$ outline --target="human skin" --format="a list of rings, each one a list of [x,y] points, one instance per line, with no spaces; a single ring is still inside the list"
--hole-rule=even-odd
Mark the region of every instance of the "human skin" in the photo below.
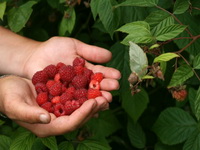
[[[115,90],[119,88],[118,80],[121,76],[119,71],[113,68],[105,67],[101,65],[94,65],[88,62],[103,63],[108,62],[111,58],[111,53],[107,50],[99,47],[88,45],[72,38],[60,37],[53,37],[44,42],[35,41],[16,34],[0,26],[0,74],[7,74],[12,75],[0,79],[0,111],[16,122],[20,125],[30,130],[38,136],[43,137],[54,135],[57,135],[69,132],[76,129],[81,126],[97,113],[108,108],[109,104],[112,100],[112,96],[109,91]],[[62,62],[71,66],[73,59],[80,56],[86,60],[86,67],[96,72],[101,72],[104,74],[104,78],[101,83],[102,96],[95,99],[91,99],[85,102],[82,106],[69,116],[64,116],[56,118],[54,115],[39,107],[35,100],[36,94],[33,86],[31,80],[32,77],[35,72],[42,69],[50,64],[57,64],[58,62]]]

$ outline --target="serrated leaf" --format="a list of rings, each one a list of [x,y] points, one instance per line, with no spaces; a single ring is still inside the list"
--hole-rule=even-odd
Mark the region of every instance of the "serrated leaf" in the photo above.
[[[100,1],[98,0],[91,0],[90,5],[92,13],[94,20],[95,20],[98,14],[98,6]]]
[[[158,62],[166,62],[174,58],[178,57],[180,56],[174,53],[165,53],[163,54],[162,54],[156,57],[153,62],[155,63]]]
[[[69,34],[71,34],[73,30],[75,23],[76,19],[76,15],[74,10],[73,8],[65,12],[60,24],[59,29],[59,35],[61,36],[65,36],[66,32]],[[66,15],[69,15],[67,18]]]
[[[33,144],[36,138],[34,134],[28,131],[23,131],[25,132],[22,132],[15,137],[15,138],[12,142],[10,146],[10,150],[31,150]]]
[[[200,142],[199,144],[200,139],[200,135],[199,130],[197,130],[194,132],[193,133],[184,144],[183,146],[183,150],[199,150],[200,148]]]
[[[181,14],[185,12],[189,7],[189,0],[176,0],[174,6],[173,13],[176,14]]]
[[[4,135],[0,135],[0,149],[3,150],[9,150],[11,142],[11,138]]]
[[[178,145],[169,146],[169,145],[164,144],[159,141],[160,142],[156,143],[155,148],[154,150],[182,150],[182,146]]]
[[[148,61],[146,54],[138,45],[132,42],[130,42],[129,52],[130,62],[130,68],[132,72],[134,72],[141,78],[145,75],[147,71]]]
[[[11,30],[15,32],[18,32],[24,27],[28,20],[33,10],[32,11],[32,6],[36,4],[38,2],[34,1],[29,1],[17,8],[12,8],[8,13],[8,24]]]
[[[200,54],[196,55],[198,56],[195,56],[193,63],[194,70],[195,69],[200,69]]]
[[[157,30],[154,35],[155,36],[157,40],[161,41],[165,41],[171,39],[175,37],[181,33],[185,30],[186,26],[175,24],[174,25],[170,25],[165,27],[160,30]]]
[[[137,121],[147,107],[147,106],[149,102],[149,98],[147,93],[142,88],[141,92],[138,93],[132,96],[130,90],[123,90],[122,95],[122,106],[124,109],[132,119],[134,122],[138,122]]]
[[[126,6],[132,6],[147,7],[152,7],[157,5],[158,1],[159,0],[139,0],[141,1],[135,0],[127,0],[123,2],[115,6],[115,7]]]
[[[58,150],[57,142],[55,136],[51,136],[51,137],[44,138],[40,138],[43,144],[51,150]]]
[[[65,142],[60,143],[58,147],[59,150],[74,150],[74,147],[72,143],[67,141],[63,141]]]
[[[195,115],[199,121],[200,119],[200,86],[196,94],[194,101]]]
[[[128,121],[127,130],[128,134],[131,144],[135,147],[141,149],[145,147],[146,143],[146,139],[145,134],[142,128],[139,123],[134,123],[130,120]]]
[[[172,145],[181,143],[189,138],[193,132],[197,129],[197,124],[193,118],[188,113],[183,110],[179,108],[168,108],[162,112],[159,117],[155,123],[153,127],[154,132],[155,132],[162,142],[163,143],[168,145]]]
[[[196,114],[195,105],[195,103],[196,99],[195,99],[197,91],[195,89],[191,88],[189,88],[188,93],[188,97],[190,105],[191,108],[193,113]]]
[[[6,8],[6,1],[4,2],[0,2],[0,19],[3,20],[3,18]]]
[[[77,150],[111,150],[111,147],[101,142],[97,141],[90,140],[86,140],[82,142],[78,145]]]
[[[172,78],[168,86],[169,87],[173,87],[181,85],[188,79],[194,75],[194,74],[191,67],[187,65],[183,65],[178,68],[177,69],[173,74]]]

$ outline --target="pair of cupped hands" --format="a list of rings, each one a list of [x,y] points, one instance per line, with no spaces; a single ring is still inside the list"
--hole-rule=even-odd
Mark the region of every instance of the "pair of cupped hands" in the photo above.
[[[19,71],[23,72],[21,76],[10,75],[0,79],[0,108],[1,112],[21,126],[26,128],[35,134],[40,137],[45,137],[54,135],[58,135],[70,132],[80,127],[85,123],[91,118],[97,116],[99,111],[105,110],[109,108],[109,104],[112,100],[112,94],[108,91],[117,90],[119,86],[118,80],[121,76],[119,71],[113,68],[106,67],[101,65],[94,65],[89,62],[99,63],[97,64],[109,62],[111,58],[111,54],[108,50],[98,47],[86,44],[72,38],[58,37],[54,37],[44,42],[37,42],[37,44],[33,44],[29,49],[29,51],[25,52],[26,57],[23,61],[24,63],[19,67]],[[69,116],[54,117],[56,115],[49,113],[37,105],[36,101],[36,94],[35,89],[31,81],[33,74],[37,71],[41,70],[48,65],[53,64],[57,64],[58,62],[62,62],[70,66],[75,57],[83,57],[86,61],[86,67],[90,69],[94,72],[101,72],[104,74],[104,78],[101,83],[102,96],[97,98],[88,100],[78,109]]]

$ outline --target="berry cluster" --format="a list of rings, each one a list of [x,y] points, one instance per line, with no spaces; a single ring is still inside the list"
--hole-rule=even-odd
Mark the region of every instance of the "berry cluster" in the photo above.
[[[73,65],[66,65],[60,61],[57,65],[49,65],[42,70],[35,73],[32,78],[32,83],[34,84],[37,95],[36,100],[39,106],[51,113],[54,113],[57,117],[65,115],[69,115],[81,106],[86,100],[90,99],[95,98],[102,95],[100,88],[100,83],[103,78],[103,74],[99,72],[98,73],[94,73],[89,69],[85,67],[85,60],[78,57],[73,60]]]

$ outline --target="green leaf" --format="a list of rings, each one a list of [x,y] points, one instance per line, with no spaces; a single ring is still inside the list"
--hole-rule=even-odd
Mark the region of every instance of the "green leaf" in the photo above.
[[[3,150],[9,150],[11,142],[11,138],[4,135],[0,135],[0,149]]]
[[[90,140],[86,140],[82,142],[78,145],[77,150],[111,150],[110,146],[107,145],[101,142],[97,141]]]
[[[197,130],[194,132],[193,133],[184,144],[183,146],[183,150],[199,150],[200,148],[200,142],[199,144],[200,138],[200,134],[199,130]]]
[[[155,58],[153,62],[155,63],[158,62],[166,62],[174,58],[178,57],[180,56],[174,53],[165,53],[163,54],[162,54]]]
[[[57,143],[55,136],[51,136],[51,137],[44,138],[40,138],[43,144],[51,150],[58,150]]]
[[[132,42],[130,42],[129,52],[130,62],[130,68],[132,72],[134,72],[141,78],[145,75],[147,71],[148,61],[146,54],[138,45]]]
[[[65,11],[64,15],[61,21],[59,28],[59,35],[61,36],[65,36],[66,32],[69,34],[71,34],[75,25],[76,17],[75,10],[72,8],[68,9],[70,10]]]
[[[91,0],[90,5],[92,13],[94,20],[95,20],[98,14],[98,8],[100,1],[98,0]]]
[[[3,18],[6,8],[6,2],[0,2],[0,19],[3,20]]]
[[[196,95],[197,91],[195,89],[191,88],[189,88],[188,93],[188,97],[190,105],[191,108],[193,113],[196,114],[195,104],[196,102]],[[198,103],[198,105],[199,105],[199,104]]]
[[[25,132],[22,132],[19,134],[17,136],[12,142],[10,146],[10,150],[31,150],[32,148],[32,146],[36,138],[34,134],[28,131],[23,131]]]
[[[116,7],[125,6],[132,6],[147,7],[152,7],[157,5],[158,1],[159,0],[139,0],[141,1],[135,0],[127,0],[115,6],[116,9]]]
[[[200,54],[199,54],[197,55],[196,55],[194,59],[193,64],[194,69],[200,69]]]
[[[38,2],[33,1],[29,1],[17,8],[12,8],[8,13],[8,24],[11,30],[15,32],[18,32],[24,27],[28,20],[33,10],[32,11],[32,6],[36,4]]]
[[[155,146],[155,150],[182,150],[182,146],[178,145],[169,146],[169,145],[164,144],[159,141],[160,142],[157,142]]]
[[[181,14],[185,12],[189,7],[189,0],[176,0],[174,6],[174,8],[173,13],[176,14]]]
[[[128,134],[130,141],[133,146],[137,148],[142,149],[145,147],[146,143],[146,139],[144,131],[143,132],[142,128],[139,123],[133,123],[129,118],[127,129]]]
[[[164,144],[172,145],[181,143],[189,138],[193,132],[197,129],[197,124],[193,118],[188,113],[183,110],[179,108],[168,108],[162,112],[157,120],[154,125],[153,128],[154,131]]]
[[[40,138],[37,138],[33,144],[33,145],[31,150],[46,150],[46,147],[42,142]]]
[[[149,98],[147,93],[142,89],[141,92],[138,93],[132,96],[130,90],[124,90],[122,94],[122,106],[124,109],[132,119],[134,122],[138,122],[137,121],[147,107],[147,105],[149,102]]]
[[[194,75],[194,74],[191,67],[187,65],[183,65],[178,68],[177,69],[173,74],[172,78],[168,86],[168,87],[172,87],[181,85],[188,79]]]
[[[196,94],[194,101],[195,115],[199,121],[200,119],[200,86]]]
[[[74,147],[72,143],[67,141],[63,141],[65,142],[61,142],[58,147],[59,150],[74,150]]]
[[[165,41],[171,39],[175,37],[185,30],[186,26],[175,24],[174,25],[170,25],[165,27],[160,30],[157,30],[154,35],[155,36],[157,40],[161,41]]]

